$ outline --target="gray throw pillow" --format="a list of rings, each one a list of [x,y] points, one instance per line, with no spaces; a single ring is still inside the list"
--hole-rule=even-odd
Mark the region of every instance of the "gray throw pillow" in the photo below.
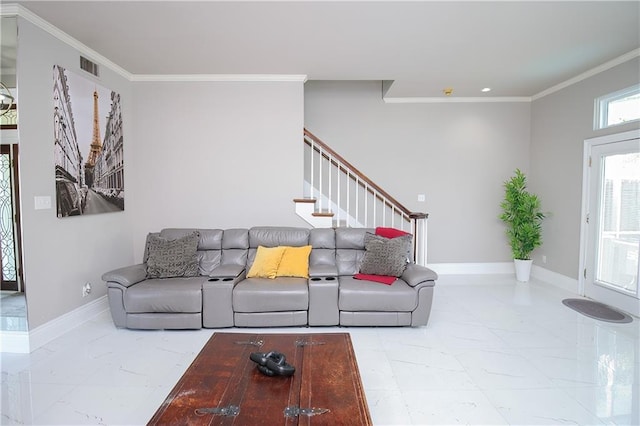
[[[412,235],[407,235],[390,239],[373,234],[367,233],[364,240],[366,251],[360,269],[360,273],[364,274],[393,276],[397,277],[401,276],[405,269],[408,262],[408,256],[410,252],[412,239]]]
[[[171,240],[166,239],[159,236],[150,234],[147,241],[148,258],[147,261],[147,278],[154,278],[190,277],[199,275],[199,270],[197,250],[199,238],[199,234],[196,232],[183,237]]]

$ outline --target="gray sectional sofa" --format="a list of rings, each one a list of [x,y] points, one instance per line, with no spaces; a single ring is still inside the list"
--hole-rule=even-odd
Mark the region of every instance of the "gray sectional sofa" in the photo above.
[[[256,227],[249,229],[166,229],[148,236],[143,263],[107,272],[101,277],[106,282],[111,313],[116,326],[137,329],[183,329],[241,327],[331,326],[423,326],[428,323],[437,273],[425,267],[409,263],[400,277],[390,285],[355,278],[366,253],[365,236],[375,230],[364,228],[321,228]],[[165,240],[173,240],[187,236],[197,231],[197,273],[188,277],[155,278],[148,276],[149,238],[159,237]],[[259,246],[266,247],[288,246],[299,247],[311,245],[308,267],[308,277],[247,278],[247,272],[251,270]]]

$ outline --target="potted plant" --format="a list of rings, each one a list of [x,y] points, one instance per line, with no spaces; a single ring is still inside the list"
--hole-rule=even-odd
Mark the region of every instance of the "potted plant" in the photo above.
[[[526,176],[517,168],[514,176],[504,182],[505,196],[501,204],[502,213],[499,217],[507,226],[506,232],[510,245],[516,270],[516,279],[526,283],[529,279],[532,261],[530,257],[532,251],[542,243],[542,232],[541,223],[545,216],[541,209],[541,204],[537,195],[529,193],[526,189],[527,185]]]

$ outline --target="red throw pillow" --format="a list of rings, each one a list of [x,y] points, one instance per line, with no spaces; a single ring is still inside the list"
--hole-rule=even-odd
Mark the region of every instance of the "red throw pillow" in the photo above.
[[[375,231],[375,234],[386,238],[394,238],[406,235],[410,235],[410,233],[395,228],[383,227],[377,227]]]
[[[374,275],[368,274],[363,274],[359,273],[354,275],[354,278],[360,280],[365,280],[377,282],[389,285],[393,284],[397,278],[393,276]]]

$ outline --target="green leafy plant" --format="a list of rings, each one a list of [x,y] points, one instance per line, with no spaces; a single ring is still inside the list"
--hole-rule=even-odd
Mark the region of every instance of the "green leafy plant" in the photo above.
[[[542,230],[541,223],[545,216],[541,209],[541,203],[537,195],[529,193],[526,189],[527,185],[526,177],[520,170],[516,168],[515,176],[504,182],[505,196],[501,204],[502,213],[499,217],[507,226],[506,232],[514,259],[529,260],[531,252],[542,243]]]

